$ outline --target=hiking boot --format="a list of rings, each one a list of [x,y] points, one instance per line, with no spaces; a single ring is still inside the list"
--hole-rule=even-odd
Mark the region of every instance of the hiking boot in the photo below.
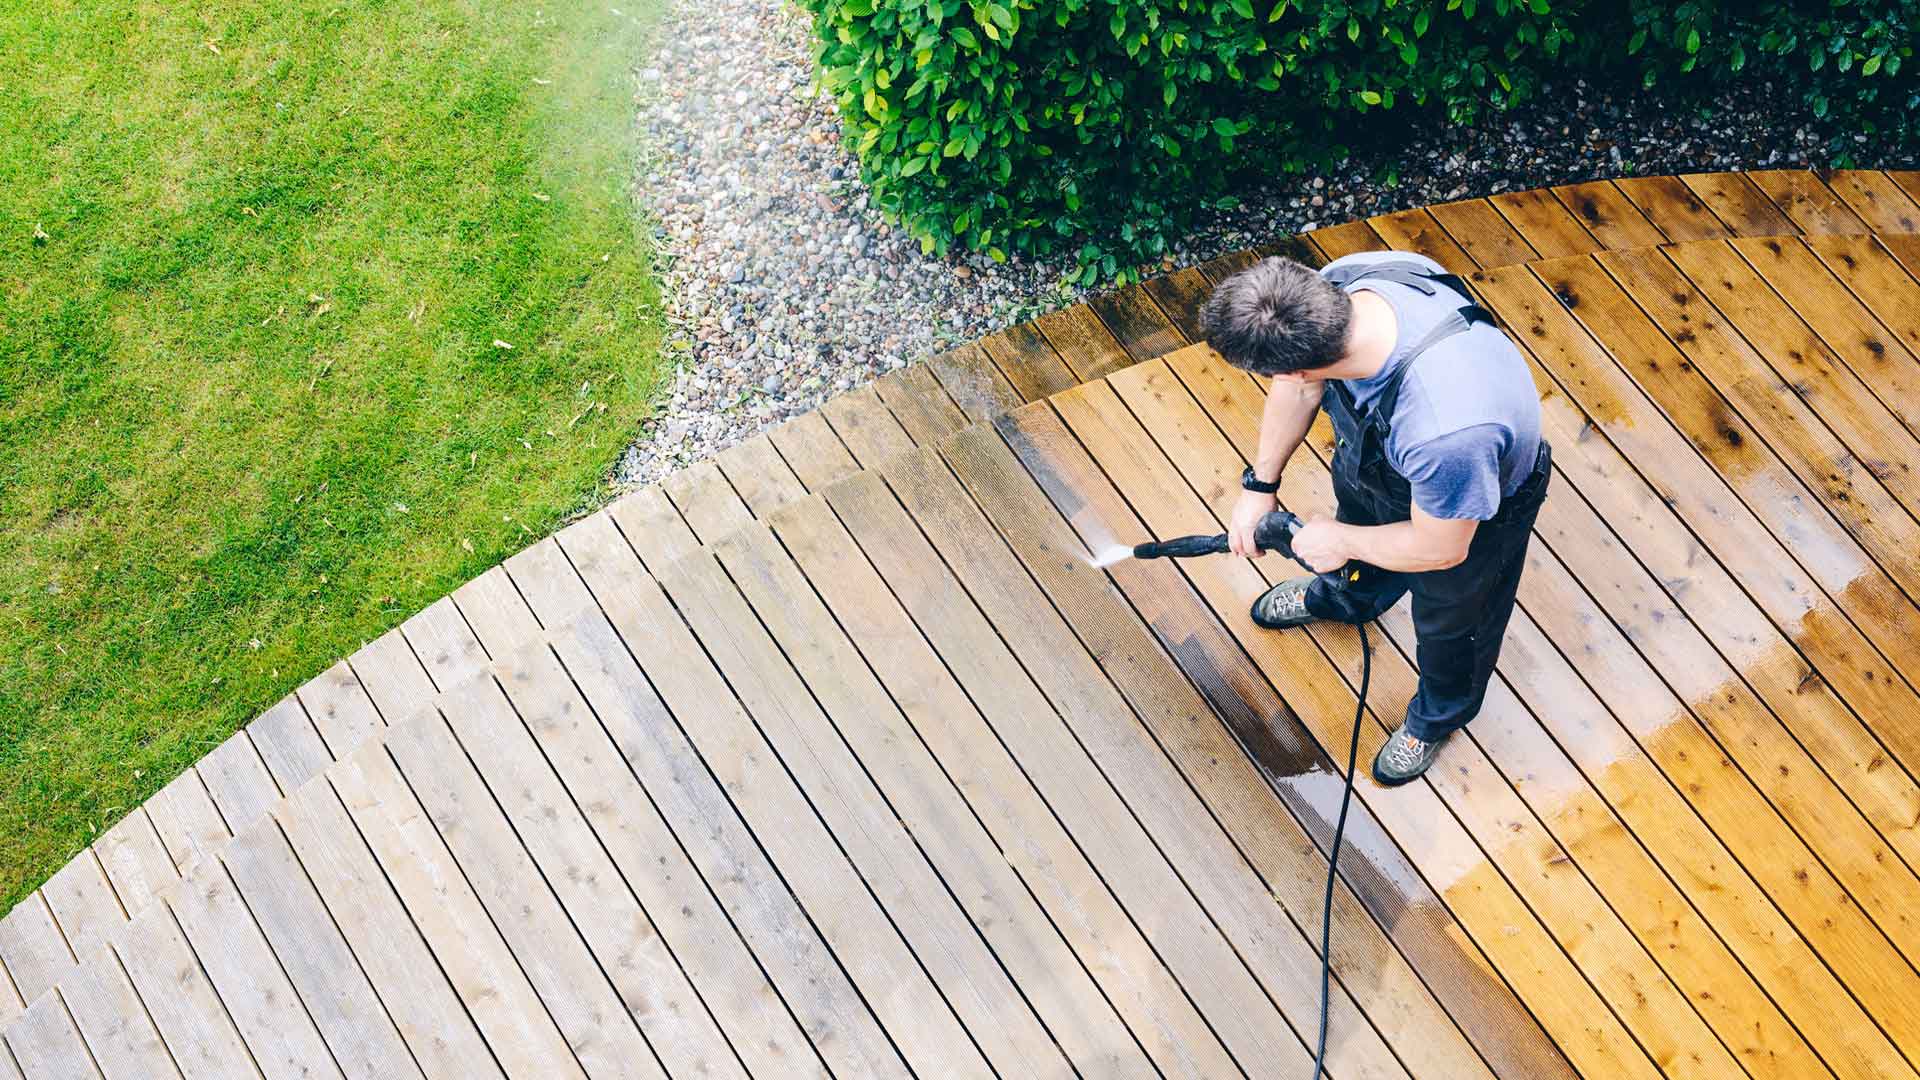
[[[1306,594],[1315,577],[1292,578],[1275,585],[1256,600],[1250,610],[1251,617],[1257,625],[1271,629],[1282,629],[1300,626],[1315,620],[1315,616],[1307,610]]]
[[[1435,741],[1426,741],[1408,734],[1403,727],[1391,734],[1374,759],[1371,771],[1375,780],[1385,786],[1397,786],[1412,781],[1424,773],[1436,759],[1445,741],[1445,736]]]

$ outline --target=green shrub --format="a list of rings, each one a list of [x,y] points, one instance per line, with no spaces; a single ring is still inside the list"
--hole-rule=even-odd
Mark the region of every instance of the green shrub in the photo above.
[[[1346,4],[1253,0],[806,0],[814,13],[823,81],[837,99],[879,208],[902,219],[927,249],[943,251],[954,241],[1003,259],[1007,250],[1045,253],[1074,238],[1105,237],[1111,246],[1082,248],[1082,261],[1105,277],[1125,276],[1127,264],[1162,253],[1193,209],[1227,189],[1235,171],[1249,166],[1296,171],[1343,156],[1341,133],[1405,101],[1461,121],[1524,96],[1570,34],[1545,0],[1455,0],[1444,9],[1376,0]]]
[[[1639,63],[1643,85],[1650,87],[1663,80],[1723,81],[1732,77],[1776,80],[1799,91],[1815,118],[1832,117],[1840,130],[1839,163],[1844,164],[1855,131],[1883,144],[1889,139],[1904,143],[1914,135],[1913,114],[1920,106],[1920,81],[1912,70],[1914,5],[1913,0],[1775,0],[1754,4],[1721,4],[1691,0],[1678,4],[1634,0],[1626,50]]]
[[[803,0],[813,15],[821,80],[836,99],[876,204],[935,252],[956,244],[1003,259],[1010,250],[1043,255],[1077,243],[1078,266],[1069,279],[1128,279],[1134,267],[1160,256],[1203,206],[1222,205],[1243,173],[1303,172],[1344,158],[1355,133],[1379,133],[1386,123],[1463,123],[1526,98],[1543,78],[1567,69],[1711,87],[1730,77],[1790,79],[1818,115],[1857,118],[1862,131],[1906,134],[1915,99],[1908,22],[1913,0],[1689,1],[1516,0]]]

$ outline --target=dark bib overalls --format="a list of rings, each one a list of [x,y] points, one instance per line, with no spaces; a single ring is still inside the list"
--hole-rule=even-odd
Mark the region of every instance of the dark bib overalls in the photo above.
[[[1351,584],[1330,573],[1315,579],[1306,596],[1308,611],[1317,617],[1351,623],[1372,621],[1410,591],[1420,673],[1417,691],[1406,712],[1406,731],[1423,740],[1433,741],[1465,725],[1480,709],[1515,602],[1531,531],[1549,482],[1551,453],[1543,440],[1532,473],[1518,490],[1504,497],[1494,517],[1478,526],[1465,561],[1449,569],[1416,573],[1378,572]],[[1350,390],[1340,379],[1325,382],[1322,404],[1335,430],[1336,446],[1331,465],[1339,521],[1373,527],[1411,519],[1411,483],[1392,466],[1385,449],[1402,382],[1422,354],[1436,344],[1481,322],[1493,324],[1492,316],[1473,302],[1460,279],[1408,262],[1338,268],[1326,277],[1341,288],[1361,279],[1380,279],[1411,287],[1431,296],[1444,288],[1460,296],[1462,307],[1414,345],[1368,409],[1357,408]]]

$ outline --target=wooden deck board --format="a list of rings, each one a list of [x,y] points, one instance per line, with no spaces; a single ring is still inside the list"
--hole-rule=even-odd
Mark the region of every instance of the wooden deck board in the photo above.
[[[524,859],[531,857],[627,1014],[653,1053],[626,1066],[650,1073],[657,1067],[667,1075],[744,1076],[744,1069],[655,926],[496,681],[479,680],[456,691],[441,707],[452,732],[520,841],[511,845],[506,832],[493,828],[475,829],[473,855],[498,870],[469,870],[483,878],[530,878]],[[626,1026],[601,1011],[607,1002],[590,966],[572,963],[573,977],[594,984],[592,994],[583,995],[595,1031],[615,1035],[614,1046],[634,1047]],[[515,953],[527,964],[526,946],[568,953],[577,940],[563,922],[543,920]],[[471,811],[449,810],[459,815],[462,832],[470,828]],[[413,775],[421,765],[402,760],[403,771]],[[471,795],[459,792],[457,807],[469,807]],[[431,729],[437,744],[442,728]]]
[[[625,642],[675,717],[685,717],[682,728],[725,789],[786,882],[888,1033],[893,1052],[884,1054],[874,1041],[875,1031],[844,1007],[838,1010],[842,1035],[867,1070],[897,1074],[903,1067],[884,1060],[893,1053],[928,1064],[938,1059],[956,1067],[981,1061],[892,926],[760,734],[671,604],[669,591],[683,597],[694,584],[677,572],[684,563],[670,568],[662,587],[649,581],[626,589],[616,621]],[[614,609],[607,593],[598,592],[604,606]]]
[[[1920,204],[1886,173],[1875,170],[1838,170],[1821,175],[1824,182],[1837,198],[1874,232],[1893,232],[1912,233],[1920,230]]]
[[[813,490],[858,471],[859,466],[820,412],[813,411],[804,413],[772,429],[769,434],[782,459],[808,490]]]
[[[1018,392],[978,344],[970,344],[930,357],[926,363],[946,393],[971,421],[988,420],[1023,401]],[[809,484],[811,490],[824,484]]]
[[[569,923],[568,913],[513,830],[511,822],[441,717],[427,713],[395,729],[386,742],[389,751],[540,998],[560,1028],[580,1065],[596,1076],[662,1076],[661,1065],[600,964]]]
[[[1082,383],[1100,378],[1126,365],[1128,357],[1121,344],[1089,306],[1079,304],[1042,315],[1033,321],[1046,341],[1073,374],[1076,381]]]
[[[844,894],[843,904],[864,894],[878,911],[898,914],[886,921],[901,943],[889,959],[896,972],[887,996],[900,1009],[889,1023],[904,1054],[937,1056],[945,1070],[986,1073],[991,1062],[1021,1061],[1018,1025],[1032,1019],[1021,1015],[1011,988],[862,764],[838,727],[857,718],[829,716],[808,691],[738,590],[730,586],[721,563],[703,554],[677,565],[661,580],[775,754],[794,772],[822,839],[811,845],[814,860],[836,845],[866,885],[859,894]],[[781,827],[798,833],[807,818],[788,816]],[[780,859],[783,870],[794,871],[787,859]],[[765,839],[765,823],[755,830]]]
[[[371,700],[346,661],[340,661],[302,686],[297,693],[333,759],[343,758],[385,726]]]
[[[1758,374],[1770,369],[1910,511],[1920,503],[1920,474],[1913,465],[1920,447],[1901,412],[1914,413],[1911,378],[1889,377],[1868,383],[1820,339],[1748,264],[1725,245],[1675,245],[1666,253],[1701,297],[1714,307],[1700,314],[1702,332],[1712,333],[1712,310],[1717,310],[1753,350],[1746,355],[1762,360]],[[1675,334],[1690,334],[1685,326],[1678,326]]]
[[[510,1076],[584,1077],[583,1066],[507,945],[505,938],[383,745],[373,745],[337,763],[328,772],[329,787],[346,812],[487,1043],[495,1058]]]
[[[221,1004],[205,972],[190,947],[169,907],[158,903],[135,918],[115,952],[177,1067],[188,1080],[203,1078],[257,1078],[259,1074],[228,1013]]]
[[[489,657],[503,655],[539,638],[542,629],[504,563],[493,567],[454,591],[451,597],[472,636],[477,638]],[[524,562],[530,552],[543,550],[540,543],[514,556]],[[440,689],[447,692],[451,687],[443,685]]]
[[[416,656],[402,628],[397,627],[365,645],[348,658],[352,672],[386,723],[397,724],[410,716],[433,697],[437,690],[427,671]]]
[[[469,624],[466,616],[453,596],[447,595],[402,623],[402,633],[426,672],[435,689],[443,692],[479,674],[487,663],[487,652]],[[422,700],[413,709],[392,718],[396,722],[402,721],[429,702]],[[333,754],[336,759],[345,756],[351,749]]]
[[[1750,178],[1742,173],[1719,173],[1686,175],[1679,178],[1697,198],[1737,236],[1754,236],[1791,235],[1801,231]]]
[[[250,912],[279,964],[343,1073],[356,1076],[418,1077],[422,1075],[362,969],[277,824],[268,818],[237,834],[221,855],[246,910]]]
[[[286,840],[415,1060],[427,1076],[501,1076],[501,1069],[462,1004],[446,972],[438,964],[398,895],[391,888],[332,787],[325,782],[306,785],[274,813]]]
[[[71,861],[51,878],[41,890],[64,939],[76,957],[86,957],[105,945],[112,931],[124,923],[126,915],[97,860],[86,851],[82,857]]]
[[[1669,241],[1679,242],[1726,237],[1732,231],[1680,177],[1661,176],[1622,179],[1615,182],[1617,187]],[[1624,245],[1608,244],[1609,249],[1619,249]]]
[[[958,901],[956,910],[939,901],[931,889],[917,903],[904,897],[887,898],[891,911],[918,910],[922,931],[906,930],[910,942],[991,1063],[1002,1072],[1047,1072],[1066,1066],[1045,1021],[1019,992],[1012,974],[1058,940],[989,835],[932,753],[836,624],[834,616],[767,528],[749,528],[715,547],[719,559],[805,686],[799,693],[812,696],[876,787],[872,796],[844,788],[839,794],[897,818],[916,840],[929,872],[926,882],[944,887]],[[919,870],[898,855],[890,861],[893,874],[910,882]],[[835,833],[844,836],[851,830],[836,822]],[[781,692],[792,709],[793,694]]]
[[[168,904],[226,1013],[231,1017],[256,1065],[268,1077],[342,1076],[340,1068],[252,915],[238,895],[226,868],[217,858],[201,861]]]
[[[607,515],[614,520],[648,570],[657,570],[698,549],[700,543],[661,488],[650,486],[628,494],[607,507]]]
[[[1265,253],[1320,260],[1382,247],[1423,252],[1464,276],[1524,349],[1558,467],[1485,713],[1425,783],[1388,792],[1362,782],[1334,896],[1335,1076],[1915,1076],[1920,1057],[1920,728],[1920,505],[1920,182],[1910,173],[1780,171],[1603,181],[1383,214],[1152,279],[894,372],[531,545],[305,684],[120,823],[0,923],[0,1075],[587,1075],[1224,1074],[1304,1067],[1316,1017],[1319,885],[1357,682],[1358,640],[1339,627],[1270,635],[1245,623],[1245,603],[1289,568],[1227,559],[1090,567],[1091,552],[1158,533],[1219,528],[1256,434],[1262,387],[1194,343],[1207,290]],[[1405,605],[1381,618],[1361,752],[1395,722],[1418,673]],[[1284,477],[1289,506],[1326,511],[1324,423]]]
[[[1180,346],[1183,335],[1169,331],[1166,319],[1155,300],[1143,286],[1134,285],[1094,297],[1088,304],[1132,360],[1137,361],[1152,359]]]
[[[75,976],[63,982],[60,995],[102,1074],[111,1080],[122,1077],[177,1077],[181,1074],[123,968],[110,953],[99,963],[83,965]]]
[[[715,461],[749,508],[757,517],[799,495],[804,489],[795,473],[782,458],[768,437],[762,434],[738,443],[716,455]]]
[[[1436,205],[1429,209],[1435,220],[1480,266],[1501,265],[1531,261],[1539,254],[1487,199],[1477,199]]]
[[[871,468],[912,446],[911,440],[871,385],[860,387],[831,399],[821,407],[821,412],[861,468]]]
[[[1801,231],[1812,233],[1859,233],[1868,231],[1868,227],[1815,175],[1805,170],[1763,170],[1746,174]]]
[[[1503,193],[1490,197],[1489,201],[1539,257],[1560,257],[1589,253],[1602,245],[1587,228],[1548,191],[1533,189],[1528,191]]]
[[[1911,434],[1920,428],[1920,364],[1893,333],[1838,279],[1827,271],[1818,255],[1803,243],[1775,240],[1734,242],[1734,249],[1763,277],[1799,321],[1818,338],[1816,350],[1824,362],[1842,362],[1859,384]]]
[[[500,682],[627,884],[750,1075],[796,1075],[819,1072],[822,1062],[712,895],[699,881],[698,873],[674,837],[671,823],[659,815],[613,741],[552,651],[542,648],[522,650],[499,664]]]
[[[750,512],[739,498],[715,462],[701,460],[671,475],[660,485],[701,544],[710,543],[752,519]]]
[[[6,1040],[29,1080],[93,1080],[102,1076],[61,996],[56,993],[45,995],[31,1005],[21,1019],[11,1026]]]
[[[246,730],[264,765],[281,791],[292,791],[322,770],[333,759],[297,696],[289,695],[249,724]]]
[[[891,372],[875,383],[879,397],[914,442],[921,443],[936,441],[967,423],[967,417],[951,400],[925,365],[914,365]]]
[[[535,619],[549,632],[597,609],[597,604],[568,559],[557,538],[548,538],[529,546],[510,558],[503,564],[519,595],[523,597]],[[527,641],[497,641],[491,636],[482,636],[488,651],[496,660],[516,653]]]
[[[1179,328],[1185,338],[1198,339],[1204,336],[1199,325],[1200,311],[1211,291],[1211,282],[1199,268],[1189,267],[1146,281],[1142,286],[1164,314]]]
[[[0,919],[0,961],[4,963],[22,1000],[29,1006],[46,992],[75,962],[75,955],[62,934],[42,890],[36,890]]]
[[[201,760],[197,767],[207,792],[229,832],[237,833],[261,817],[281,794],[271,774],[252,743],[249,733],[244,728],[227,739]]]
[[[1864,236],[1809,237],[1804,241],[1826,266],[1885,327],[1897,336],[1908,354],[1920,356],[1920,285],[1876,238]]]
[[[128,917],[136,915],[155,899],[161,890],[176,881],[178,876],[145,808],[141,807],[116,823],[93,846],[93,850]]]
[[[981,339],[980,347],[1024,400],[1037,400],[1078,383],[1078,377],[1061,359],[1033,323],[1021,323]]]
[[[621,627],[618,635],[609,623],[589,618],[555,636],[555,650],[664,819],[672,824],[698,874],[776,988],[781,1000],[830,1069],[848,1075],[904,1075],[900,1059],[813,924],[759,846],[716,776],[730,775],[724,762],[712,771],[669,711],[664,696],[688,706],[698,701],[680,696],[680,684],[666,680],[657,696],[621,640],[653,641],[646,619],[661,613],[631,591],[613,553],[585,565],[603,570],[589,580],[604,589],[609,619]],[[823,922],[830,932],[841,926],[830,910]],[[703,742],[711,748],[716,743],[703,733]],[[620,544],[617,534],[602,541]]]
[[[217,851],[230,835],[196,767],[187,771],[170,782],[147,803],[147,812],[178,874],[183,873],[195,862]]]
[[[1920,548],[1913,536],[1914,521],[1899,501],[1743,339],[1721,324],[1708,320],[1690,328],[1675,294],[1695,301],[1698,297],[1662,255],[1609,252],[1598,257],[1598,268],[1614,277],[1690,362],[1693,376],[1708,380],[1731,408],[1739,413],[1815,492],[1828,512],[1837,516],[1910,595],[1920,595]],[[1707,438],[1724,438],[1717,430]]]
[[[1555,196],[1604,247],[1617,249],[1642,247],[1663,242],[1667,238],[1619,187],[1607,180],[1560,186],[1552,189]]]

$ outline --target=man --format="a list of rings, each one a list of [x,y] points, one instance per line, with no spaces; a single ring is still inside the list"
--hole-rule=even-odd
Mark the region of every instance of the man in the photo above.
[[[1322,408],[1331,419],[1337,442],[1331,465],[1338,520],[1313,518],[1295,535],[1294,551],[1319,574],[1277,584],[1253,604],[1252,618],[1265,628],[1289,628],[1320,618],[1358,624],[1374,619],[1411,591],[1420,679],[1401,726],[1376,755],[1371,772],[1385,786],[1410,782],[1431,766],[1445,740],[1474,717],[1481,707],[1514,602],[1530,535],[1551,471],[1534,384],[1524,359],[1458,280],[1429,258],[1406,253],[1362,253],[1339,259],[1319,272],[1289,259],[1270,258],[1220,283],[1201,315],[1210,344],[1233,365],[1271,379],[1255,462],[1246,470],[1229,534],[1233,552],[1254,557],[1254,524],[1275,507],[1279,476]],[[1352,560],[1380,569],[1355,583],[1333,572]]]

